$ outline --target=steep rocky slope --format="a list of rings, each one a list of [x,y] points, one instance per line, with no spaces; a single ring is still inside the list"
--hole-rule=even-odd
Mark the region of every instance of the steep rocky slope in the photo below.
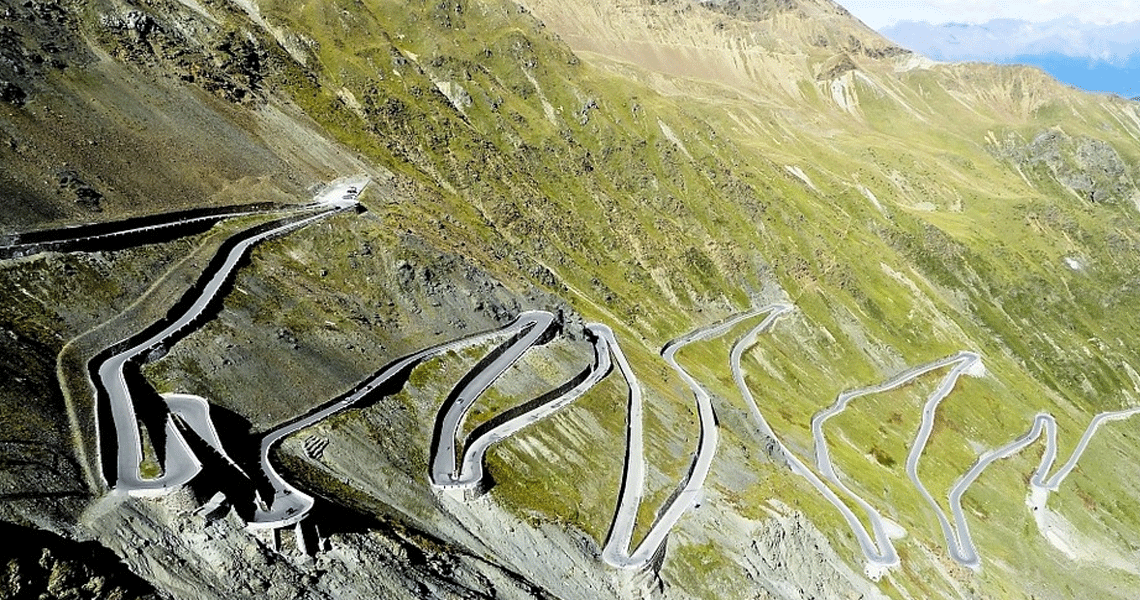
[[[6,547],[3,558],[5,562],[5,598],[157,598],[155,590],[144,581],[122,567],[115,555],[107,549],[92,542],[78,544],[48,533],[4,523],[1,530],[8,540],[20,540],[20,547]]]
[[[1038,412],[1056,416],[1060,457],[1067,457],[1094,414],[1133,406],[1140,394],[1136,365],[1140,110],[1135,102],[1079,94],[1030,69],[931,63],[883,40],[831,2],[502,2],[47,0],[0,3],[0,235],[186,208],[258,202],[304,203],[331,178],[362,173],[371,177],[360,214],[344,213],[256,247],[210,319],[145,366],[156,391],[195,393],[209,400],[228,451],[241,466],[254,464],[260,434],[333,399],[400,355],[508,323],[522,309],[559,313],[563,334],[530,352],[477,403],[464,432],[500,409],[545,393],[588,364],[587,320],[612,326],[644,390],[646,483],[634,537],[643,536],[686,478],[702,432],[690,388],[658,355],[665,342],[746,309],[784,301],[796,307],[744,353],[743,376],[777,438],[805,462],[815,455],[811,419],[843,392],[965,350],[980,352],[986,375],[959,379],[938,412],[917,473],[940,500],[979,456],[1024,434]],[[704,489],[647,570],[618,570],[600,559],[622,484],[629,385],[615,372],[563,411],[495,446],[487,459],[494,486],[477,500],[433,490],[426,475],[433,420],[444,399],[490,344],[419,363],[402,387],[287,438],[271,458],[319,504],[303,527],[255,532],[243,527],[236,492],[207,477],[159,501],[109,494],[100,459],[113,450],[87,378],[90,357],[166,314],[229,236],[269,219],[251,215],[162,243],[4,260],[0,342],[4,518],[106,546],[156,589],[176,597],[718,597],[1073,597],[1130,597],[1139,584],[1140,490],[1129,474],[1140,464],[1129,420],[1101,427],[1072,475],[1049,498],[1047,519],[1027,508],[1028,482],[1044,451],[1040,443],[988,469],[962,500],[983,567],[972,571],[952,561],[934,515],[904,471],[925,400],[947,374],[941,370],[858,401],[828,426],[829,448],[846,483],[890,520],[900,562],[875,578],[849,524],[756,424],[727,364],[734,343],[755,321],[680,351],[678,359],[711,393],[720,440]]]

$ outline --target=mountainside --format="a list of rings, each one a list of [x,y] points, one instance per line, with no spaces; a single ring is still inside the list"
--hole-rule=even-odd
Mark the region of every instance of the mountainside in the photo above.
[[[1074,91],[1033,68],[934,63],[888,42],[829,0],[502,1],[0,0],[0,291],[1,517],[103,549],[84,567],[49,559],[40,545],[10,559],[7,594],[169,597],[724,598],[1134,597],[1140,586],[1140,452],[1136,445],[1140,311],[1140,103]]]

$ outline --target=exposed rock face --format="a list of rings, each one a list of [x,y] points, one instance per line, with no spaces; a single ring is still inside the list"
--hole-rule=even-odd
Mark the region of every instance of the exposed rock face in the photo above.
[[[703,2],[702,4],[709,8],[737,18],[749,20],[758,20],[769,18],[777,13],[793,10],[798,6],[795,0],[725,0],[719,2],[715,1]]]
[[[846,567],[821,533],[799,511],[784,515],[775,514],[758,528],[754,540],[745,553],[749,578],[758,583],[772,598],[844,598],[881,599],[885,597],[862,577]]]
[[[24,105],[32,93],[35,81],[47,71],[63,69],[68,65],[68,57],[76,55],[74,42],[59,32],[73,23],[73,19],[59,2],[21,2],[4,8],[0,15],[0,101],[19,107]]]
[[[163,581],[167,592],[176,598],[199,599],[265,598],[269,600],[303,598],[366,598],[543,599],[552,597],[526,582],[523,578],[479,559],[441,539],[391,523],[377,522],[337,509],[329,509],[324,518],[305,520],[299,529],[249,531],[235,513],[223,507],[208,511],[197,510],[198,502],[187,489],[157,501],[142,501],[111,495],[93,506],[85,518],[99,539],[122,555],[131,568],[149,579]],[[328,531],[343,525],[363,533]],[[177,537],[169,534],[172,529],[181,532]]]
[[[101,211],[100,202],[103,198],[103,194],[83,180],[78,174],[73,171],[68,170],[58,173],[58,181],[61,192],[66,192],[74,195],[75,202],[82,207],[90,211],[97,212]]]
[[[858,68],[848,55],[844,54],[840,54],[835,57],[821,66],[820,73],[817,78],[818,81],[830,81]]]
[[[0,533],[6,541],[0,555],[0,597],[7,599],[149,599],[158,597],[151,586],[126,569],[108,550],[93,543],[78,544],[50,534],[0,522]]]
[[[178,8],[171,6],[169,10],[153,13],[135,9],[114,10],[101,14],[99,22],[100,34],[106,38],[117,57],[125,61],[171,70],[183,81],[197,84],[206,90],[233,102],[244,103],[256,101],[262,94],[262,84],[271,66],[269,51],[250,33],[221,27],[182,7]]]
[[[449,101],[457,110],[462,112],[473,104],[473,100],[469,94],[458,82],[450,81],[443,81],[436,84],[440,92],[446,96]]]
[[[1102,140],[1085,137],[1072,137],[1057,129],[1039,132],[1031,141],[1027,142],[1012,133],[992,151],[1041,183],[1051,180],[1061,184],[1085,200],[1098,203],[1118,203],[1131,201],[1140,191],[1136,166],[1127,164],[1115,148]]]
[[[0,100],[16,106],[22,106],[26,100],[27,94],[17,85],[8,81],[0,81]]]

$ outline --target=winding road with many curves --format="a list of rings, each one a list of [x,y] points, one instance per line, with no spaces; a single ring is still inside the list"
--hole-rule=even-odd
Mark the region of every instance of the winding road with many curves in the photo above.
[[[445,401],[436,420],[435,429],[431,446],[431,482],[437,486],[450,486],[461,482],[457,468],[456,441],[462,420],[480,396],[526,352],[551,332],[555,324],[555,315],[545,311],[529,311],[521,314],[516,321],[516,325],[502,332],[513,333],[511,339],[488,354],[480,364],[463,378]],[[517,328],[517,333],[511,330]]]
[[[948,540],[950,536],[948,525],[941,509],[922,483],[917,472],[919,458],[928,441],[932,428],[935,407],[950,394],[961,375],[965,373],[980,374],[974,367],[980,366],[980,355],[970,352],[963,353],[909,369],[884,382],[870,386],[842,392],[830,407],[816,414],[812,419],[811,427],[816,454],[816,466],[822,477],[854,501],[865,513],[872,526],[877,547],[862,546],[869,562],[868,572],[897,564],[897,554],[890,539],[883,517],[872,505],[849,488],[837,474],[829,452],[823,429],[828,420],[846,410],[850,402],[862,396],[885,392],[897,388],[933,371],[954,365],[951,371],[928,398],[923,411],[923,419],[907,460],[906,473],[928,502],[936,511]]]
[[[295,214],[237,234],[226,243],[199,280],[167,318],[104,351],[90,364],[93,382],[106,401],[96,419],[111,418],[115,433],[114,440],[100,440],[100,447],[116,454],[107,478],[116,490],[141,497],[168,493],[200,474],[204,465],[193,449],[205,447],[271,497],[256,497],[249,528],[278,528],[295,524],[310,513],[315,499],[283,479],[269,459],[274,447],[287,436],[362,402],[371,395],[396,393],[416,366],[444,353],[504,339],[455,385],[437,412],[430,448],[428,483],[438,491],[477,491],[486,479],[485,456],[490,447],[571,405],[616,369],[627,386],[625,455],[615,511],[600,557],[608,566],[624,569],[645,569],[661,556],[667,536],[688,511],[699,503],[717,448],[719,434],[712,394],[677,361],[676,355],[684,346],[722,336],[749,319],[763,318],[734,343],[727,359],[733,380],[755,423],[754,435],[770,454],[782,459],[794,474],[804,477],[845,519],[866,559],[866,574],[875,580],[900,562],[890,536],[898,528],[848,486],[832,461],[825,433],[828,422],[860,397],[892,390],[938,369],[950,369],[927,399],[906,463],[906,475],[936,515],[951,558],[965,567],[980,569],[981,561],[960,503],[970,487],[992,463],[1022,451],[1044,435],[1044,454],[1031,482],[1030,509],[1042,512],[1048,496],[1072,471],[1101,424],[1140,415],[1140,407],[1096,414],[1066,462],[1050,475],[1057,457],[1057,424],[1051,415],[1038,413],[1027,432],[1006,445],[983,453],[948,491],[949,518],[919,477],[918,466],[932,432],[938,406],[952,393],[961,375],[984,376],[981,356],[968,351],[910,368],[880,383],[842,392],[810,421],[815,455],[814,469],[789,449],[769,424],[745,378],[742,357],[777,320],[794,310],[790,304],[777,303],[753,309],[678,337],[664,346],[660,356],[692,391],[699,422],[699,436],[689,469],[636,547],[632,538],[639,510],[645,499],[646,475],[643,390],[612,328],[602,323],[589,323],[584,330],[593,350],[592,361],[559,387],[500,411],[459,441],[460,427],[472,407],[525,353],[559,335],[561,325],[550,311],[525,311],[500,329],[469,335],[395,359],[340,397],[266,434],[259,443],[259,473],[245,473],[227,454],[210,417],[208,401],[192,395],[165,395],[165,449],[152,458],[161,458],[159,476],[143,475],[144,451],[129,371],[138,367],[155,350],[166,349],[203,323],[251,247],[357,206],[356,197],[369,182],[365,177],[335,181],[313,204],[251,211],[233,207],[179,218],[158,216],[146,224],[102,225],[76,231],[86,241],[206,221],[286,210]],[[66,247],[73,241],[51,232],[41,235],[51,247]],[[10,254],[22,255],[38,249],[6,246]],[[860,509],[871,526],[869,530],[848,503]]]
[[[485,476],[484,465],[485,456],[490,446],[511,436],[528,426],[552,415],[583,395],[610,373],[612,369],[609,341],[601,334],[599,324],[589,324],[586,331],[591,338],[594,350],[594,361],[579,374],[558,388],[506,411],[484,424],[474,428],[465,445],[462,463],[458,475],[450,483],[437,483],[437,485],[453,485],[459,487],[474,486],[483,481]]]
[[[644,496],[645,464],[642,426],[643,422],[642,389],[611,331],[608,327],[599,326],[599,332],[608,340],[616,361],[629,389],[627,416],[627,448],[618,505],[602,555],[603,560],[612,566],[629,569],[643,568],[660,550],[669,532],[685,513],[697,503],[714,456],[719,437],[711,397],[705,388],[677,363],[675,356],[678,350],[689,344],[722,335],[742,321],[767,312],[772,314],[761,326],[766,327],[785,309],[784,305],[772,305],[735,316],[721,323],[701,328],[668,343],[662,351],[662,356],[694,392],[699,418],[700,432],[697,450],[687,475],[637,548],[630,550],[637,512]]]
[[[260,445],[260,467],[272,486],[275,493],[266,510],[259,509],[250,525],[256,528],[274,528],[289,525],[302,519],[313,506],[313,499],[290,484],[277,472],[270,460],[270,453],[273,447],[288,435],[317,423],[339,412],[356,405],[366,397],[380,390],[384,390],[390,382],[406,375],[420,363],[443,353],[483,344],[499,335],[511,335],[521,333],[527,338],[538,329],[539,334],[553,323],[553,315],[543,311],[533,311],[520,314],[512,323],[500,330],[475,334],[425,349],[395,360],[359,385],[352,391],[321,409],[272,431],[263,438]],[[527,348],[518,348],[519,355]]]
[[[1093,417],[1067,461],[1050,477],[1057,452],[1057,425],[1053,415],[1041,413],[1037,414],[1029,431],[1008,444],[982,454],[975,463],[951,488],[948,498],[957,529],[958,555],[954,555],[955,548],[948,538],[951,553],[958,562],[975,569],[980,568],[981,562],[969,532],[969,527],[961,508],[961,498],[987,467],[997,460],[1010,457],[1025,449],[1039,438],[1043,430],[1046,434],[1044,450],[1041,461],[1030,481],[1031,489],[1027,504],[1032,510],[1040,528],[1042,527],[1041,517],[1050,492],[1055,491],[1076,466],[1098,428],[1105,422],[1124,420],[1140,413],[1140,407],[1104,412]]]
[[[756,435],[769,448],[769,453],[782,458],[793,472],[809,481],[816,490],[841,513],[863,551],[867,561],[865,573],[875,580],[899,562],[898,556],[881,521],[872,520],[875,537],[874,542],[862,523],[848,505],[802,460],[785,445],[767,421],[746,381],[741,363],[744,352],[756,344],[759,333],[765,330],[769,323],[764,322],[755,327],[743,336],[733,347],[730,354],[730,368],[738,390],[748,406],[756,425]],[[789,305],[782,305],[779,310],[767,318],[773,319],[793,308]]]
[[[219,291],[224,287],[237,266],[252,246],[266,239],[284,234],[332,215],[340,209],[327,209],[313,216],[298,220],[291,220],[262,232],[244,238],[231,248],[219,267],[209,275],[194,301],[167,325],[151,335],[129,344],[127,348],[110,356],[97,367],[98,378],[97,385],[106,393],[117,437],[118,449],[115,488],[136,495],[151,495],[186,483],[198,473],[201,465],[194,457],[185,439],[172,425],[168,425],[167,453],[162,476],[147,479],[139,471],[144,458],[137,417],[125,371],[129,363],[136,361],[140,355],[168,346],[178,337],[186,335],[189,329],[215,300]]]

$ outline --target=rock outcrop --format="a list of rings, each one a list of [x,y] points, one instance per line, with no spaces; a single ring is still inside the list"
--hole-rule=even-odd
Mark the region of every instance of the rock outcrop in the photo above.
[[[1117,150],[1105,141],[1088,137],[1072,137],[1057,128],[1039,132],[1029,142],[1014,134],[1010,134],[999,144],[990,148],[996,155],[1007,161],[1041,185],[1059,184],[1088,202],[1116,204],[1130,202],[1140,198],[1140,168],[1125,161]]]

